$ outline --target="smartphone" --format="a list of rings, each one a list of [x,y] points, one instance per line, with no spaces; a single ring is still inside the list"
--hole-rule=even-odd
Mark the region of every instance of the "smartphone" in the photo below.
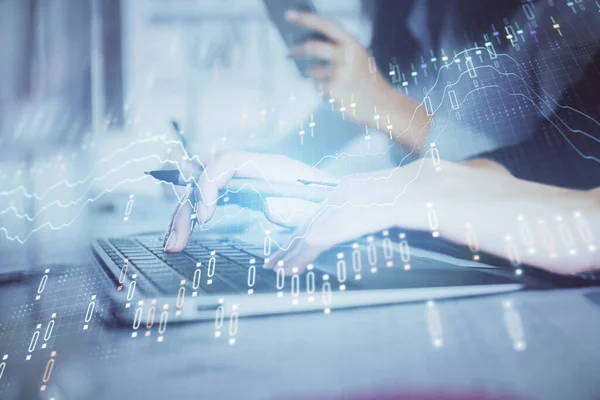
[[[310,30],[287,21],[285,18],[285,12],[289,10],[304,11],[306,12],[317,13],[312,0],[263,0],[265,4],[271,19],[280,33],[287,47],[292,48],[308,40],[331,41],[321,33]],[[306,77],[309,70],[315,66],[328,64],[325,60],[318,60],[313,58],[295,59],[298,68],[301,74]]]

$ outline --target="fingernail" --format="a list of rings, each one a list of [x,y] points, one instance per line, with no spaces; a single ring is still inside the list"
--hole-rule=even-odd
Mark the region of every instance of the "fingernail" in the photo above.
[[[297,18],[298,14],[298,12],[294,10],[287,10],[284,15],[285,19],[289,21],[293,21]]]
[[[168,251],[172,249],[176,243],[177,239],[177,237],[175,232],[173,229],[170,234],[165,245],[164,251]]]
[[[206,222],[207,218],[207,208],[204,204],[200,203],[201,204],[198,204],[196,209],[197,219],[198,223],[203,224]]]
[[[163,235],[163,237],[162,241],[163,247],[165,246],[167,241],[170,236],[172,229],[171,223]]]

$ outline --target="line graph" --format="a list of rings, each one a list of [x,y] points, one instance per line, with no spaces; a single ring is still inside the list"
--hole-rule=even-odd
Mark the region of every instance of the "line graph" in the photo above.
[[[98,176],[94,176],[101,164],[108,162],[118,155],[124,153],[138,145],[146,143],[160,141],[166,145],[179,145],[184,150],[179,141],[170,139],[163,135],[137,140],[101,159],[87,176],[82,179],[73,182],[66,180],[59,181],[47,188],[41,194],[35,193],[30,193],[22,186],[8,190],[0,191],[0,196],[9,196],[21,192],[24,197],[42,200],[54,190],[62,187],[73,188],[87,183],[87,188],[84,194],[76,199],[65,203],[55,200],[42,206],[34,215],[19,212],[15,206],[10,206],[0,211],[0,216],[10,213],[20,219],[25,219],[32,222],[45,211],[53,207],[68,208],[84,202],[76,216],[79,216],[86,205],[126,183],[138,181],[142,179],[125,180],[93,197],[87,198],[92,184],[100,182],[112,174],[120,171],[129,165],[153,159],[161,164],[168,163],[176,163],[178,171],[183,172],[177,161],[163,159],[156,155],[130,159]],[[524,78],[513,72],[504,72],[491,65],[477,65],[473,69],[478,70],[484,68],[491,69],[500,76],[515,77],[524,83],[531,93],[535,95],[542,105],[550,109],[551,113],[562,126],[571,132],[579,134],[600,143],[600,139],[582,130],[571,127],[556,113],[556,109],[566,109],[577,113],[600,127],[600,123],[591,116],[570,106],[560,104],[544,90],[545,98],[530,87]],[[507,95],[522,97],[528,101],[555,127],[570,146],[584,159],[600,162],[600,158],[585,154],[566,136],[557,123],[544,114],[542,108],[533,99],[522,93],[512,93],[499,85],[483,85],[466,93],[459,105],[463,105],[472,94],[490,88],[499,89]],[[455,54],[452,60],[440,68],[434,84],[424,96],[428,97],[439,83],[442,71],[451,67],[458,57],[473,51],[484,50],[489,54],[490,50],[486,47],[471,47]],[[446,100],[446,94],[448,90],[458,84],[465,75],[472,73],[472,69],[460,73],[456,80],[445,85],[439,102],[434,109],[434,115],[439,112]],[[325,159],[338,159],[342,157],[359,157],[363,155],[342,152],[335,155],[326,155],[314,164],[314,168],[319,167]],[[56,226],[51,223],[45,223],[34,229],[24,240],[46,226],[54,230],[71,225],[67,223]],[[504,53],[497,53],[497,58],[506,57],[516,65],[526,76],[532,77],[513,57]],[[415,110],[408,127],[401,135],[409,129],[419,108],[425,105],[424,99]],[[375,155],[385,155],[396,143],[396,139],[391,141],[384,151]],[[190,161],[196,162],[204,168],[207,166],[196,156],[186,158]],[[7,228],[0,228],[9,240],[15,239],[21,242],[20,238],[10,236]],[[414,147],[393,170],[401,168],[405,159],[414,153]],[[233,169],[234,173],[248,164]],[[372,178],[367,177],[362,179],[385,179],[384,177]],[[193,178],[193,185],[197,187],[199,183]],[[343,177],[342,180],[351,180],[357,178]],[[219,180],[222,176],[209,179],[213,181]],[[263,176],[268,183],[267,175],[263,172]],[[550,99],[552,105],[545,99]],[[181,198],[177,200],[181,205]],[[226,173],[232,173],[231,169]],[[423,157],[429,153],[425,152]]]

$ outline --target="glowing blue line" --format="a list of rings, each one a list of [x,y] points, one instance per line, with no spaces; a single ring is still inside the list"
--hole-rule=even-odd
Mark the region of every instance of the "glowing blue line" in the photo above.
[[[46,196],[51,190],[61,186],[75,187],[89,180],[96,168],[86,178],[72,183],[66,180],[61,181],[50,187],[41,195],[27,193],[26,189],[22,186],[16,188],[9,191],[0,191],[0,195],[9,195],[19,191],[23,191],[26,197],[34,197],[39,200]],[[106,162],[118,154],[126,151],[135,145],[154,141],[161,140],[166,144],[179,144],[184,151],[182,144],[176,140],[165,140],[166,136],[156,136],[146,139],[139,139],[120,149],[111,155],[100,160],[100,163]],[[449,69],[453,65],[456,58],[465,53],[476,50],[485,50],[489,54],[489,50],[485,47],[473,47],[464,50],[456,54],[449,63],[442,65],[439,70],[435,81],[431,89],[427,92],[426,97],[431,93],[438,84],[443,68]],[[551,100],[559,108],[571,110],[589,119],[600,127],[600,123],[590,116],[580,111],[569,106],[564,106],[556,102],[542,87],[542,90]],[[571,129],[555,112],[537,92],[529,88],[558,118],[568,129],[574,132],[580,133],[594,140],[598,140],[584,131]],[[493,69],[501,75],[515,75],[527,85],[524,79],[514,73],[505,73],[500,71],[492,66],[486,65],[473,67],[475,70],[488,67]],[[325,156],[314,165],[314,167],[318,166],[324,159],[329,158],[338,159],[343,156],[360,156],[343,152],[334,156]],[[529,76],[531,76],[516,60],[509,55],[504,53],[498,53],[498,57],[507,57],[516,64],[519,69]],[[461,73],[458,79],[455,83],[446,86],[443,92],[445,94],[447,87],[456,85],[460,80],[468,71]],[[398,135],[398,137],[410,129],[413,120],[416,115],[416,109],[409,123],[409,127]],[[423,100],[417,107],[417,109],[425,105]],[[444,101],[442,95],[442,100],[436,110],[440,108]],[[385,152],[380,154],[386,154],[393,145],[390,145]],[[195,155],[191,160],[198,159]],[[398,142],[396,137],[393,143]]]
[[[81,214],[85,208],[87,204],[95,202],[105,194],[114,191],[116,188],[125,183],[133,183],[141,180],[147,178],[145,176],[137,178],[131,179],[126,179],[121,182],[110,189],[107,189],[103,191],[98,195],[93,198],[87,199],[83,206],[81,208],[75,215],[70,222],[66,223],[56,226],[51,222],[47,222],[33,229],[22,239],[18,236],[10,236],[8,230],[4,227],[0,227],[0,231],[4,233],[7,239],[11,241],[16,241],[23,244],[35,233],[46,227],[50,228],[52,230],[59,230],[63,228],[71,226],[78,218]]]
[[[181,147],[181,142],[174,140],[167,140],[165,135],[161,135],[146,139],[139,139],[114,152],[109,156],[102,158],[85,178],[72,182],[65,179],[58,182],[47,188],[41,195],[36,193],[28,193],[24,186],[20,186],[7,191],[0,191],[0,196],[7,196],[22,191],[26,198],[34,198],[41,201],[48,193],[57,188],[62,186],[66,186],[70,188],[73,188],[87,182],[93,176],[99,165],[110,160],[115,157],[115,156],[128,150],[132,147],[139,144],[144,144],[149,142],[162,141],[165,145],[174,144],[179,144]],[[117,171],[123,167],[121,166],[116,169],[110,170],[108,173]],[[96,178],[91,182],[95,182],[104,178]],[[104,177],[108,175],[105,173]]]
[[[70,187],[74,187],[87,181],[93,174],[93,173],[80,182],[71,183],[65,180],[58,183],[47,189],[45,193],[41,196],[34,194],[29,194],[22,186],[7,192],[0,192],[0,195],[7,195],[12,194],[20,190],[23,190],[26,197],[35,197],[39,199],[43,198],[47,193],[57,187],[64,185]],[[470,94],[480,90],[493,87],[501,89],[506,93],[513,96],[520,96],[530,101],[540,112],[542,111],[532,99],[521,93],[511,93],[497,85],[487,85],[469,92],[465,95],[464,100],[459,104],[464,104],[467,98]],[[442,66],[438,72],[437,78],[431,89],[427,92],[426,96],[428,96],[438,84],[441,74],[442,68],[448,68],[453,65],[456,58],[463,53],[477,49],[484,49],[489,52],[488,48],[475,47],[468,50],[465,50],[455,55],[451,62]],[[565,123],[548,104],[536,91],[529,88],[547,107],[552,109],[552,112],[566,128],[573,132],[582,134],[594,140],[598,140],[596,138],[580,130],[574,130]],[[561,130],[550,118],[546,117],[549,121],[561,134],[580,156],[589,160],[589,159],[600,162],[596,157],[584,155],[564,134]],[[126,147],[101,160],[102,163],[109,160],[118,153],[122,152],[136,144],[149,141],[162,140],[167,144],[168,142],[164,140],[164,137],[154,137],[147,140],[141,140],[130,144]],[[542,91],[545,92],[552,101],[557,106],[562,109],[568,109],[577,113],[592,121],[600,126],[600,123],[590,116],[569,106],[564,106],[557,103],[542,87]],[[505,73],[500,71],[492,66],[486,65],[474,67],[475,69],[484,68],[491,68],[500,74],[505,76],[512,75],[516,76],[526,84],[525,80],[515,73]],[[439,106],[436,108],[435,112],[437,112],[444,102],[445,94],[449,87],[453,86],[459,82],[463,75],[469,72],[466,71],[461,73],[458,79],[454,84],[448,85],[444,88],[442,99]],[[236,168],[229,169],[226,173],[229,173],[232,169],[236,171],[240,170],[246,166],[246,164],[253,164],[263,175],[264,180],[270,184],[263,171],[260,170],[255,163],[250,160],[249,161]],[[48,205],[37,213],[32,220],[44,210],[55,204],[65,208],[71,205],[77,204],[83,197],[74,202],[69,202],[66,206],[59,202],[54,202]],[[111,173],[116,171],[136,160],[130,160],[119,167],[111,171],[99,178],[95,178],[92,182],[95,182],[103,179]],[[47,223],[37,228],[29,233],[22,243],[28,239],[32,234],[47,225],[51,227],[53,230],[60,229],[60,227],[56,228],[51,223]],[[349,156],[355,156],[347,153],[343,153],[335,156],[326,156],[314,165],[316,167],[326,158],[332,157],[338,159],[344,155]],[[424,105],[424,101],[422,101],[415,110],[409,124],[409,128],[397,135],[400,136],[409,129],[416,114],[416,110]],[[523,69],[515,59],[504,53],[499,53],[498,56],[503,56],[508,58],[515,62],[516,65],[528,75],[527,71]],[[377,179],[386,179],[382,177],[367,177],[362,179],[356,178],[354,179],[350,178],[346,179],[352,181],[356,180]],[[84,205],[102,196],[107,191],[104,191],[94,199],[88,199]],[[204,164],[199,160],[198,156],[194,156],[189,160],[195,160],[204,167]],[[179,171],[182,173],[179,163],[175,161],[167,160],[166,162],[174,162],[177,166]],[[403,194],[408,186],[413,180],[406,185],[403,191],[399,194],[394,202],[397,201],[398,196]],[[17,213],[16,209],[13,207],[0,212],[0,215],[6,212],[10,209]],[[4,231],[8,239],[10,239],[6,228],[0,228],[0,230]],[[258,194],[262,199],[262,195],[252,188],[252,185],[244,185],[244,187],[248,186]],[[194,178],[192,183],[198,187],[198,184]],[[214,180],[209,180],[209,182],[214,182],[220,179],[222,176]],[[177,141],[172,141],[169,143],[177,143],[181,145],[181,143]],[[400,165],[393,169],[392,171],[394,171],[402,165],[401,161]],[[60,225],[62,227],[70,225],[72,223]],[[391,144],[386,150],[386,153],[392,146]],[[76,218],[81,214],[81,210],[76,216]],[[118,186],[124,182],[129,180],[125,180],[117,185]],[[423,160],[419,169],[419,173],[422,166]],[[410,154],[415,150],[414,145],[413,148]],[[151,155],[146,158],[153,158]],[[21,241],[18,237],[14,237],[18,240]],[[30,218],[25,213],[25,217]],[[180,203],[181,205],[181,200],[178,196]],[[423,154],[426,155],[428,151]],[[402,160],[403,161],[408,155]],[[132,180],[137,181],[138,179]]]
[[[441,73],[444,68],[449,69],[455,62],[456,58],[465,53],[476,50],[484,50],[490,55],[490,51],[484,47],[474,47],[467,50],[464,50],[456,54],[449,63],[441,66],[438,72],[435,82],[425,95],[424,98],[428,97],[438,84],[441,76]],[[524,82],[532,92],[536,94],[548,107],[552,112],[569,130],[573,131],[557,114],[555,110],[547,104],[543,98],[525,82],[525,80],[515,73],[506,73],[502,72],[490,65],[481,65],[474,67],[475,70],[486,67],[490,67],[499,73],[505,75],[511,74],[516,76]],[[542,90],[558,108],[571,110],[594,122],[596,125],[600,126],[600,123],[592,117],[572,107],[559,104],[547,91],[542,88]],[[313,166],[317,166],[326,159],[338,159],[344,156],[353,157],[358,157],[363,155],[357,155],[344,152],[334,155],[325,155]],[[507,54],[503,53],[496,53],[500,57],[507,57],[516,64],[519,69],[530,77],[532,76],[513,58]],[[373,153],[368,155],[381,155],[386,154],[398,141],[396,137],[384,152],[375,154]],[[445,94],[449,85],[446,85],[442,99],[439,106],[434,110],[434,114],[442,105],[445,100]],[[468,73],[468,70],[460,74],[458,79],[452,85],[456,85],[464,75]],[[580,130],[579,132],[595,140],[598,139]],[[424,106],[424,99],[417,105],[417,109]],[[409,123],[409,128],[397,135],[400,136],[411,128]],[[416,109],[410,122],[411,124],[416,114]],[[549,118],[542,113],[547,120]],[[557,128],[561,134],[563,133]]]

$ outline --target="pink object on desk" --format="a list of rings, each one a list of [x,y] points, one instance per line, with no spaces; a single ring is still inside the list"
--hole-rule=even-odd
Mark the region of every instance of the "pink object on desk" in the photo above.
[[[341,397],[324,396],[322,397],[317,396],[309,397],[284,397],[278,399],[282,400],[334,400],[342,398],[345,400],[518,400],[522,398],[509,395],[492,395],[481,392],[474,392],[448,391],[440,390],[438,391],[405,391],[378,393],[350,394],[345,394]]]

